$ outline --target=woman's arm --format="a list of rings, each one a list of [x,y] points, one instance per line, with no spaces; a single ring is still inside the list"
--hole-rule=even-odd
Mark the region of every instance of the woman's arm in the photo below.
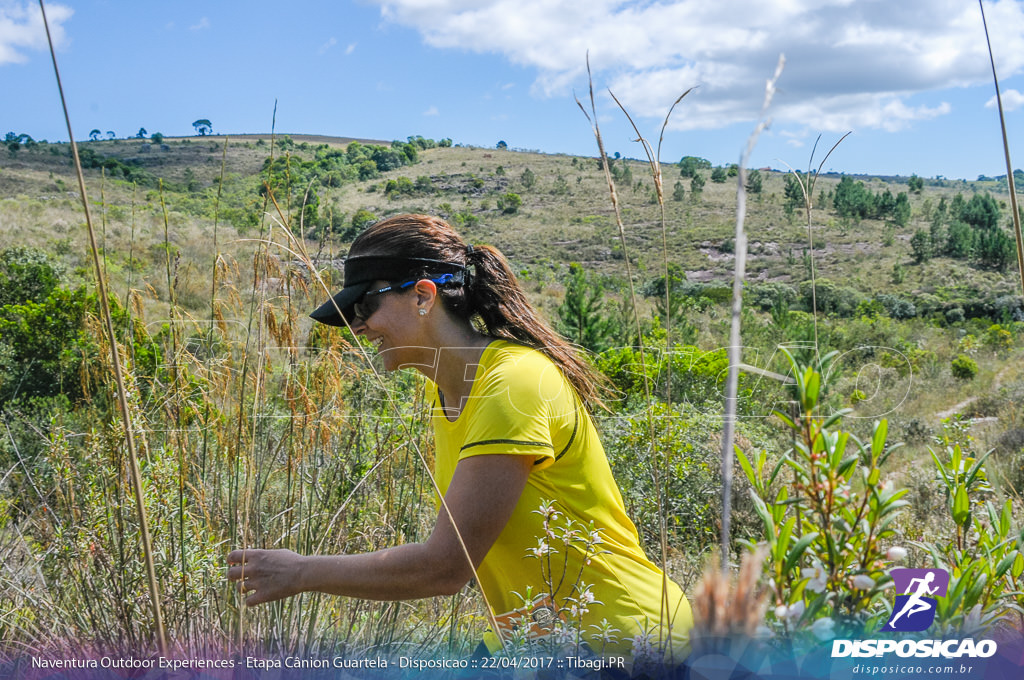
[[[239,590],[247,594],[246,605],[255,605],[310,591],[377,600],[396,600],[455,594],[473,575],[447,512],[442,507],[432,533],[424,543],[407,544],[371,553],[352,555],[302,556],[288,550],[234,550],[228,556],[228,580],[239,581]],[[482,455],[463,459],[458,463],[445,499],[475,567],[479,565],[507,523],[522,493],[534,462],[533,457],[517,455]]]

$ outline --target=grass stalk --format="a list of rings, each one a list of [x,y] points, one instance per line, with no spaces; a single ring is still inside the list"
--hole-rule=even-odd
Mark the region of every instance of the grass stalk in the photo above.
[[[110,347],[112,363],[125,434],[125,441],[129,457],[133,490],[135,495],[149,591],[151,601],[157,645],[161,654],[166,656],[168,649],[160,601],[160,588],[157,580],[145,506],[142,479],[136,455],[135,440],[116,336],[114,329],[104,273],[100,260],[95,231],[91,217],[82,167],[61,82],[59,69],[43,0],[39,2],[66,124],[90,241],[90,247],[99,290],[102,313]]]
[[[667,218],[663,187],[663,177],[660,161],[660,153],[665,131],[675,108],[694,88],[689,88],[678,97],[669,108],[660,130],[657,150],[652,148],[621,101],[609,90],[610,95],[619,107],[637,134],[636,141],[641,144],[646,154],[654,183],[660,216],[660,226],[662,241],[662,258],[665,286],[666,361],[666,407],[671,414],[672,397],[673,345],[672,304],[673,282],[671,277],[667,239]],[[659,521],[659,539],[663,569],[662,576],[661,619],[667,622],[667,635],[671,640],[672,618],[669,614],[668,585],[668,542],[664,492],[666,487],[662,482],[668,456],[655,455],[655,463],[652,468],[656,493],[656,504]],[[672,440],[672,417],[666,419],[667,439]],[[638,325],[638,338],[642,334]],[[636,298],[632,302],[636,310]],[[654,442],[652,429],[651,435]]]
[[[639,351],[645,399],[645,407],[649,407],[651,400],[651,388],[646,366],[646,354],[643,341],[642,328],[629,254],[621,208],[614,180],[611,174],[608,158],[600,131],[597,117],[593,86],[593,81],[588,54],[587,63],[590,109],[590,114],[577,97],[576,103],[591,125],[597,143],[602,167],[614,211],[617,229],[622,250],[634,319],[639,341]],[[654,441],[653,426],[648,409],[652,446]]]
[[[657,439],[655,432],[652,408],[652,394],[641,321],[620,203],[599,126],[588,54],[587,59],[588,85],[590,105],[590,114],[577,97],[576,103],[590,123],[598,146],[600,160],[613,208],[629,286],[630,298],[638,340],[644,398],[644,409],[652,455],[655,460],[654,471],[658,476],[660,457],[654,449]],[[660,625],[664,626],[663,640],[669,660],[675,660],[675,651],[671,634],[674,612],[669,611],[667,575],[667,521],[661,490],[664,485],[655,483],[659,490],[656,501],[659,518],[659,540],[662,552],[662,595],[660,605]],[[661,176],[658,154],[651,152],[648,144],[634,124],[634,128],[650,159],[663,215],[662,229],[665,230],[663,192],[660,188]],[[662,128],[662,134],[673,109],[690,90],[686,90],[671,107]],[[665,264],[667,290],[671,287],[668,275],[667,258]],[[633,124],[632,120],[613,93],[613,98]],[[667,362],[671,365],[671,355]],[[668,387],[671,392],[671,382]]]
[[[983,2],[979,0],[979,8],[981,13],[996,94],[996,98],[1000,121],[1004,152],[1007,170],[1008,191],[1009,191],[1017,254],[1018,270],[1022,293],[1024,293],[1024,238],[1022,234],[1021,221],[1015,189],[1015,180],[1011,160],[1003,106],[993,53],[985,16]]]
[[[766,115],[775,91],[776,83],[784,67],[785,59],[781,54],[774,75],[767,81],[764,99],[758,122],[741,155],[738,167],[734,274],[728,357],[729,361],[727,378],[722,441],[722,501],[721,548],[723,572],[728,570],[731,541],[730,523],[732,486],[734,461],[733,448],[737,407],[738,376],[742,360],[741,331],[742,291],[745,275],[747,248],[744,226],[746,214],[746,165],[760,135],[770,122]]]
[[[261,250],[259,247],[254,255],[253,283],[249,308],[240,376],[237,424],[234,451],[231,457],[232,472],[228,503],[230,510],[230,518],[229,535],[238,538],[244,546],[248,537],[249,493],[243,493],[242,497],[244,505],[242,518],[238,517],[238,504],[240,484],[240,468],[242,464],[242,451],[244,446],[246,389],[250,364],[250,344],[256,312],[255,306],[259,290],[259,279],[258,266]],[[270,194],[269,180],[273,175],[272,170],[274,160],[277,100],[275,100],[272,116],[269,171],[268,172],[267,193],[264,199],[260,222],[260,242],[266,233],[267,210],[269,206]],[[238,611],[236,644],[240,650],[243,644],[245,627],[245,606],[239,606]],[[226,583],[224,587],[231,591],[230,585]]]
[[[813,190],[818,176],[826,161],[839,145],[852,132],[847,132],[836,142],[822,159],[817,168],[812,171],[813,160],[821,135],[817,138],[811,152],[808,163],[808,169],[806,177],[790,168],[800,188],[804,202],[808,241],[808,257],[810,264],[812,304],[812,317],[814,332],[814,346],[816,352],[819,345],[816,294],[816,271],[815,267],[812,224]]]
[[[211,282],[210,307],[206,339],[209,349],[207,353],[206,369],[209,373],[214,354],[213,349],[213,342],[217,311],[218,267],[220,257],[218,236],[220,209],[220,202],[223,191],[229,137],[225,136],[222,152],[222,160],[217,193],[214,205],[213,226],[213,256]],[[202,432],[200,455],[200,471],[205,476],[209,442],[209,428],[203,427]],[[211,405],[210,400],[206,398],[204,406],[204,422],[209,422]]]
[[[176,298],[178,254],[175,255],[172,268],[171,247],[169,236],[169,216],[164,193],[163,180],[158,183],[161,212],[163,217],[165,262],[168,292],[168,311],[171,342],[171,356],[169,366],[171,377],[170,393],[167,402],[171,422],[173,426],[172,431],[168,437],[168,442],[178,454],[178,514],[179,552],[181,572],[179,585],[181,600],[187,603],[187,556],[185,526],[186,509],[185,494],[188,464],[185,454],[186,447],[182,439],[182,412],[183,404],[179,364],[179,336],[181,329]],[[192,619],[186,603],[185,620]]]

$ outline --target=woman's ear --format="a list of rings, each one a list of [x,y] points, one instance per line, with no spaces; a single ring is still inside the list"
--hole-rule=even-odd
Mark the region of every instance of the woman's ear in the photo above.
[[[435,283],[428,279],[421,279],[415,284],[413,289],[416,294],[416,302],[418,309],[423,310],[420,314],[425,314],[429,312],[436,300],[437,294],[437,287]]]

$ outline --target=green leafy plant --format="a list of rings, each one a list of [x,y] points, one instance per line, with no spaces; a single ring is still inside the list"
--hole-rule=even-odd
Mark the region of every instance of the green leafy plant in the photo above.
[[[946,513],[954,525],[950,537],[916,545],[927,552],[934,566],[951,573],[947,596],[938,600],[936,622],[946,632],[975,632],[987,629],[1007,615],[1024,616],[1024,532],[1015,522],[1012,499],[1007,498],[1000,505],[988,480],[985,464],[992,451],[979,456],[973,453],[971,446],[973,440],[967,432],[969,425],[962,420],[946,419],[944,423],[944,433],[937,441],[944,445],[941,454],[929,448],[936,472],[936,480],[944,496]]]
[[[769,621],[785,633],[809,632],[820,638],[830,637],[838,630],[876,629],[887,616],[885,589],[890,579],[885,570],[892,560],[887,545],[897,534],[894,523],[906,503],[906,489],[898,489],[882,476],[882,467],[898,445],[887,444],[888,421],[876,421],[868,443],[841,428],[846,409],[825,416],[819,412],[825,381],[837,353],[826,354],[816,366],[799,362],[784,348],[780,348],[790,364],[794,402],[791,413],[774,412],[793,435],[793,448],[773,463],[765,452],[749,457],[737,449],[738,460],[751,486],[751,496],[762,523],[762,540],[769,548],[767,566],[776,607]],[[746,541],[752,548],[758,541]]]

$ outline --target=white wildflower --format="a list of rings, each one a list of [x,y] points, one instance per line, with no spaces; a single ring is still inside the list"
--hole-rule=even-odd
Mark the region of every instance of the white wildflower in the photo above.
[[[823,592],[827,584],[827,575],[821,565],[817,565],[812,568],[805,568],[801,570],[801,575],[809,580],[805,588],[812,592],[819,593]]]
[[[575,638],[573,629],[561,624],[556,624],[552,631],[551,636],[556,644],[568,644],[574,642]]]
[[[780,605],[775,608],[776,617],[780,619],[785,618],[789,618],[793,620],[799,619],[807,608],[803,600],[800,600],[790,606]]]
[[[866,575],[860,574],[853,577],[852,582],[854,588],[862,590],[869,590],[875,586],[875,581]]]
[[[906,558],[907,554],[907,550],[904,547],[894,546],[889,548],[886,554],[888,559],[891,561],[900,561]]]

